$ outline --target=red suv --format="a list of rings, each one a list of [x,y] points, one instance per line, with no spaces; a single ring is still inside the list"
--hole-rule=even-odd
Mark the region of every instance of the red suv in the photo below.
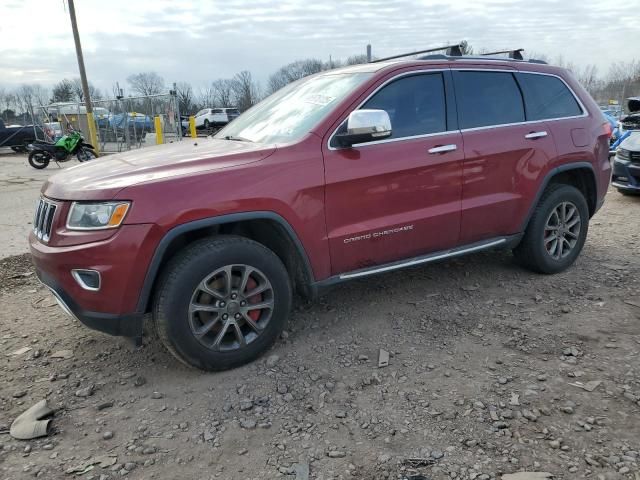
[[[89,327],[115,335],[141,337],[143,316],[150,312],[161,341],[182,361],[206,370],[228,369],[256,358],[272,345],[288,320],[294,291],[309,298],[340,282],[496,247],[512,249],[518,262],[541,274],[560,272],[573,264],[584,244],[590,219],[602,205],[610,179],[608,144],[610,130],[593,100],[568,71],[532,61],[442,56],[432,59],[372,63],[319,73],[288,85],[240,116],[211,139],[180,142],[112,156],[58,173],[43,186],[29,242],[39,278],[52,291],[64,309]]]

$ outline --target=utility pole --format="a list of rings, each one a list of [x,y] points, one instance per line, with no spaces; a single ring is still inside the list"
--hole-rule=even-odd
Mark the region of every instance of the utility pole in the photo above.
[[[94,147],[97,154],[99,148],[95,123],[85,68],[75,12],[74,0],[68,0],[69,11],[74,39],[77,58],[83,94],[84,101],[86,109],[86,115],[88,126],[91,145]]]
[[[372,60],[372,49],[371,44],[367,44],[366,49],[367,62],[370,63]]]

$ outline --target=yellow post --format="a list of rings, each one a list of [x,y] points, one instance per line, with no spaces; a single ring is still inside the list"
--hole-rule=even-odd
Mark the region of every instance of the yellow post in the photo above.
[[[156,140],[156,144],[163,144],[164,142],[162,126],[162,124],[160,116],[156,116],[154,122],[155,122]]]
[[[197,138],[196,128],[195,123],[195,118],[194,116],[190,116],[189,119],[189,126],[190,134],[192,138]]]
[[[99,144],[96,129],[96,125],[93,112],[88,112],[86,115],[88,126],[90,143],[94,148],[96,155],[99,155]]]

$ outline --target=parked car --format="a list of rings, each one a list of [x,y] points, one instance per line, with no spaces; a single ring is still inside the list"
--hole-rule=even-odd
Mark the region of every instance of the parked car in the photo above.
[[[42,133],[40,128],[32,125],[20,126],[22,125],[12,125],[6,126],[3,120],[0,118],[0,147],[9,147],[16,152],[27,152],[27,144],[34,142],[36,139],[36,134],[39,130]]]
[[[141,336],[144,314],[151,313],[159,337],[171,353],[186,363],[209,371],[232,368],[257,358],[272,345],[288,321],[294,292],[311,299],[339,283],[493,248],[511,248],[518,262],[534,272],[553,274],[571,267],[583,248],[590,219],[603,205],[611,171],[608,155],[610,128],[593,99],[566,69],[519,60],[438,56],[432,59],[371,63],[323,72],[294,82],[257,104],[210,139],[177,143],[115,155],[53,175],[43,187],[29,242],[38,277],[49,287],[64,309],[91,328],[116,335]]]
[[[640,131],[640,97],[631,97],[627,99],[627,108],[628,114],[620,118],[618,125],[619,136],[623,136],[626,132],[633,131]]]
[[[617,148],[613,163],[613,168],[612,185],[621,193],[627,195],[640,195],[640,131],[636,132],[630,132],[628,136],[622,142]]]
[[[200,128],[221,127],[227,124],[239,116],[241,114],[237,108],[224,107],[226,108],[209,108],[203,109],[196,113],[195,120],[196,128]]]
[[[142,113],[132,112],[127,113],[110,114],[96,120],[100,133],[101,139],[105,141],[115,141],[125,136],[127,129],[131,137],[142,138],[145,133],[154,132],[153,118]]]

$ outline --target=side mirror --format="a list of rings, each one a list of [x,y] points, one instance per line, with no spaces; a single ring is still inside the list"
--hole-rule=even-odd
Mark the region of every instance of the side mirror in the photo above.
[[[339,145],[343,147],[350,147],[355,144],[364,143],[379,140],[391,136],[392,132],[390,119],[388,114],[385,110],[366,109],[352,111],[347,119],[346,132],[336,134],[336,139]]]

